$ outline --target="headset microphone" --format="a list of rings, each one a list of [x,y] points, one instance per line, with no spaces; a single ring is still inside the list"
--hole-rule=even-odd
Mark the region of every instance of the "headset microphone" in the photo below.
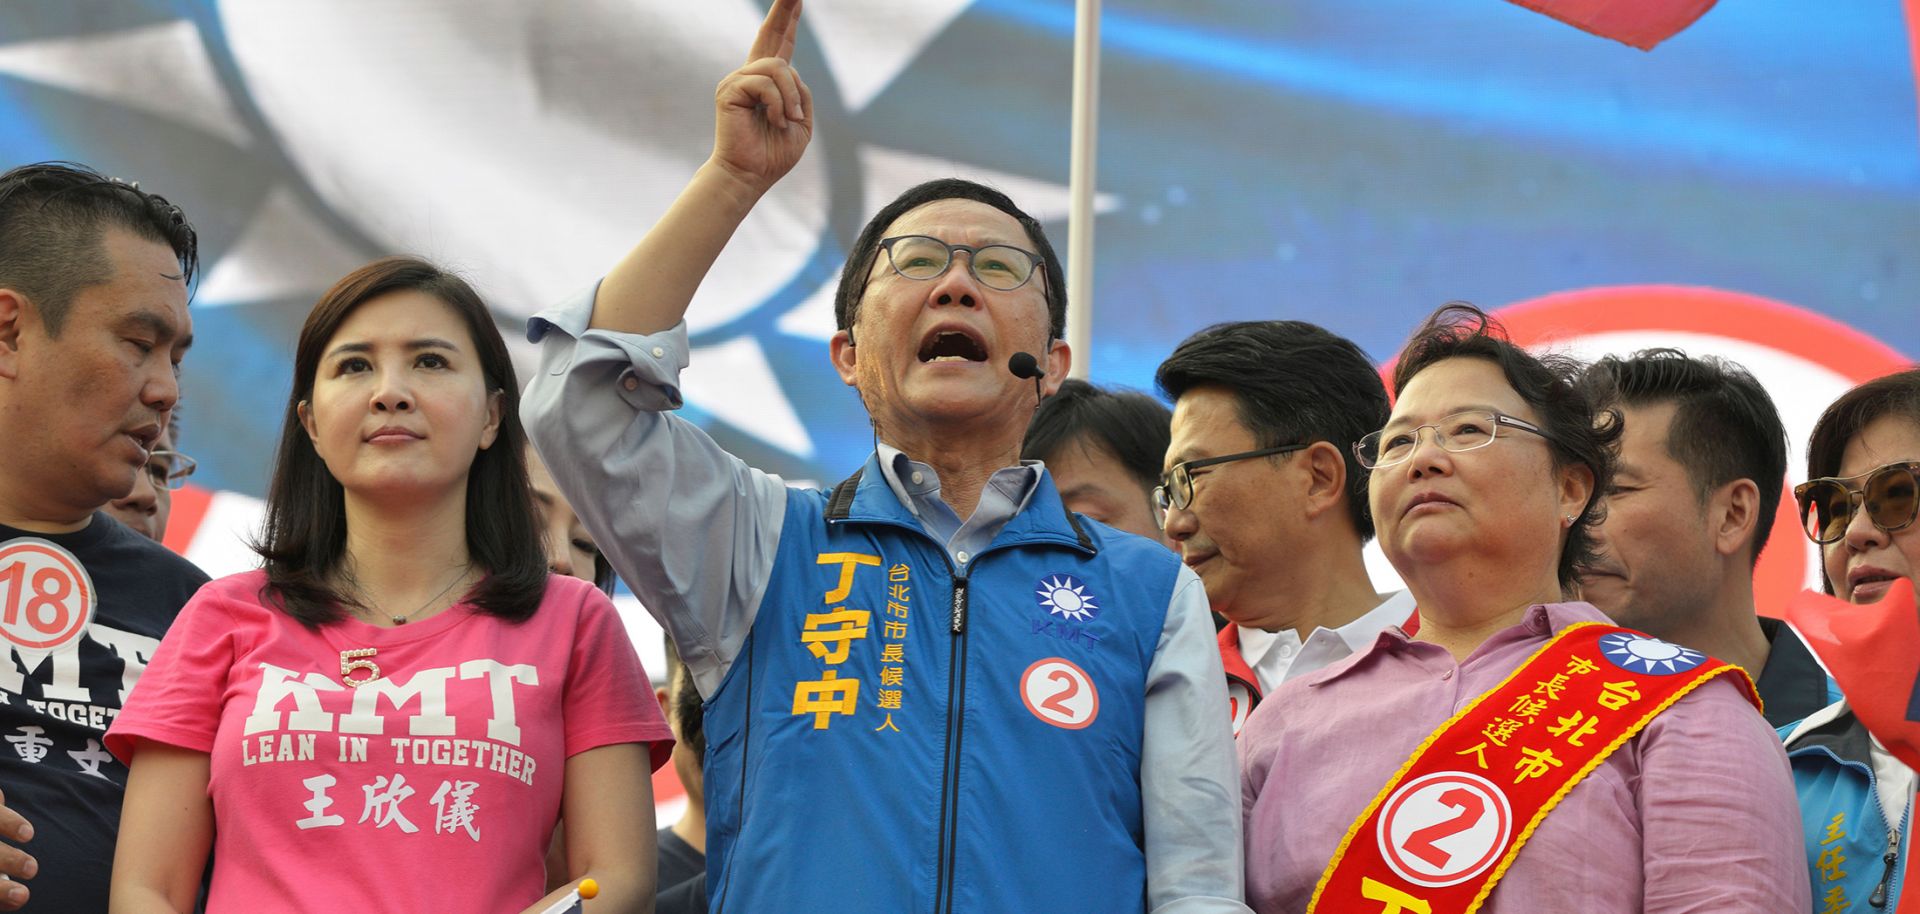
[[[1030,353],[1020,351],[1012,354],[1008,361],[1008,370],[1017,377],[1037,381],[1045,377],[1045,372],[1038,367],[1037,359]]]
[[[1017,351],[1010,356],[1007,365],[1009,371],[1016,377],[1033,380],[1035,388],[1037,409],[1042,396],[1040,382],[1046,373],[1038,366],[1036,358],[1032,354],[1022,351]]]

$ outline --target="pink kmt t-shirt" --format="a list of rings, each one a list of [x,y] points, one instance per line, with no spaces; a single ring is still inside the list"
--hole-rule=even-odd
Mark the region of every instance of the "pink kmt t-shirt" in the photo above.
[[[664,763],[672,741],[646,674],[609,599],[584,581],[552,575],[538,611],[524,623],[509,623],[461,604],[421,621],[387,629],[348,619],[313,630],[261,602],[264,572],[249,572],[214,581],[199,590],[174,622],[105,739],[115,756],[130,761],[137,737],[209,753],[216,836],[208,912],[337,911],[519,911],[544,895],[543,859],[560,813],[566,758],[611,743],[650,742],[653,767]],[[353,687],[373,670],[342,667],[364,660],[378,667],[378,678]],[[343,656],[367,648],[371,656]]]

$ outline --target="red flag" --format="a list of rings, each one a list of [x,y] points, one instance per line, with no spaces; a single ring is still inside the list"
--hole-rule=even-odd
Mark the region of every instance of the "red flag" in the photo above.
[[[1860,722],[1903,763],[1920,771],[1920,612],[1916,608],[1913,582],[1907,579],[1895,580],[1885,597],[1877,603],[1858,605],[1809,591],[1801,593],[1787,605],[1786,616],[1828,668]],[[1920,913],[1920,866],[1909,864],[1901,891],[1900,914]]]
[[[1647,51],[1688,27],[1714,6],[1716,0],[1509,0],[1517,5],[1539,12],[1594,34]]]

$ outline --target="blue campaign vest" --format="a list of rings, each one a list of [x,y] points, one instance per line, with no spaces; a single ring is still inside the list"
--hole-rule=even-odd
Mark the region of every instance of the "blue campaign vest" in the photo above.
[[[1877,798],[1869,737],[1850,710],[1838,717],[1796,735],[1787,748],[1802,814],[1812,895],[1811,911],[1853,914],[1880,914],[1897,910],[1909,850],[1911,803],[1897,823],[1888,821]]]
[[[1176,557],[1153,543],[1068,514],[1049,478],[1042,477],[1027,506],[957,576],[951,561],[888,487],[875,459],[832,492],[791,490],[770,582],[742,651],[705,707],[709,893],[714,910],[753,914],[1074,911],[1120,914],[1145,910],[1145,877],[1140,772],[1145,684],[1179,569]]]

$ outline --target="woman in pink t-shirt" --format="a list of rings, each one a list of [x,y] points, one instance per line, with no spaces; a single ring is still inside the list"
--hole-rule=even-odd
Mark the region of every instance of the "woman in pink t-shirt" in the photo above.
[[[516,382],[505,346],[483,303],[464,281],[416,259],[389,257],[352,273],[324,295],[303,326],[260,551],[266,567],[210,583],[191,600],[159,647],[106,741],[131,766],[112,885],[113,911],[192,911],[210,849],[215,860],[207,908],[212,914],[287,910],[536,911],[589,875],[602,887],[595,911],[639,910],[653,895],[653,818],[649,771],[664,761],[672,743],[644,671],[607,596],[586,582],[550,574],[529,492]],[[563,821],[568,885],[544,898],[544,851]]]

